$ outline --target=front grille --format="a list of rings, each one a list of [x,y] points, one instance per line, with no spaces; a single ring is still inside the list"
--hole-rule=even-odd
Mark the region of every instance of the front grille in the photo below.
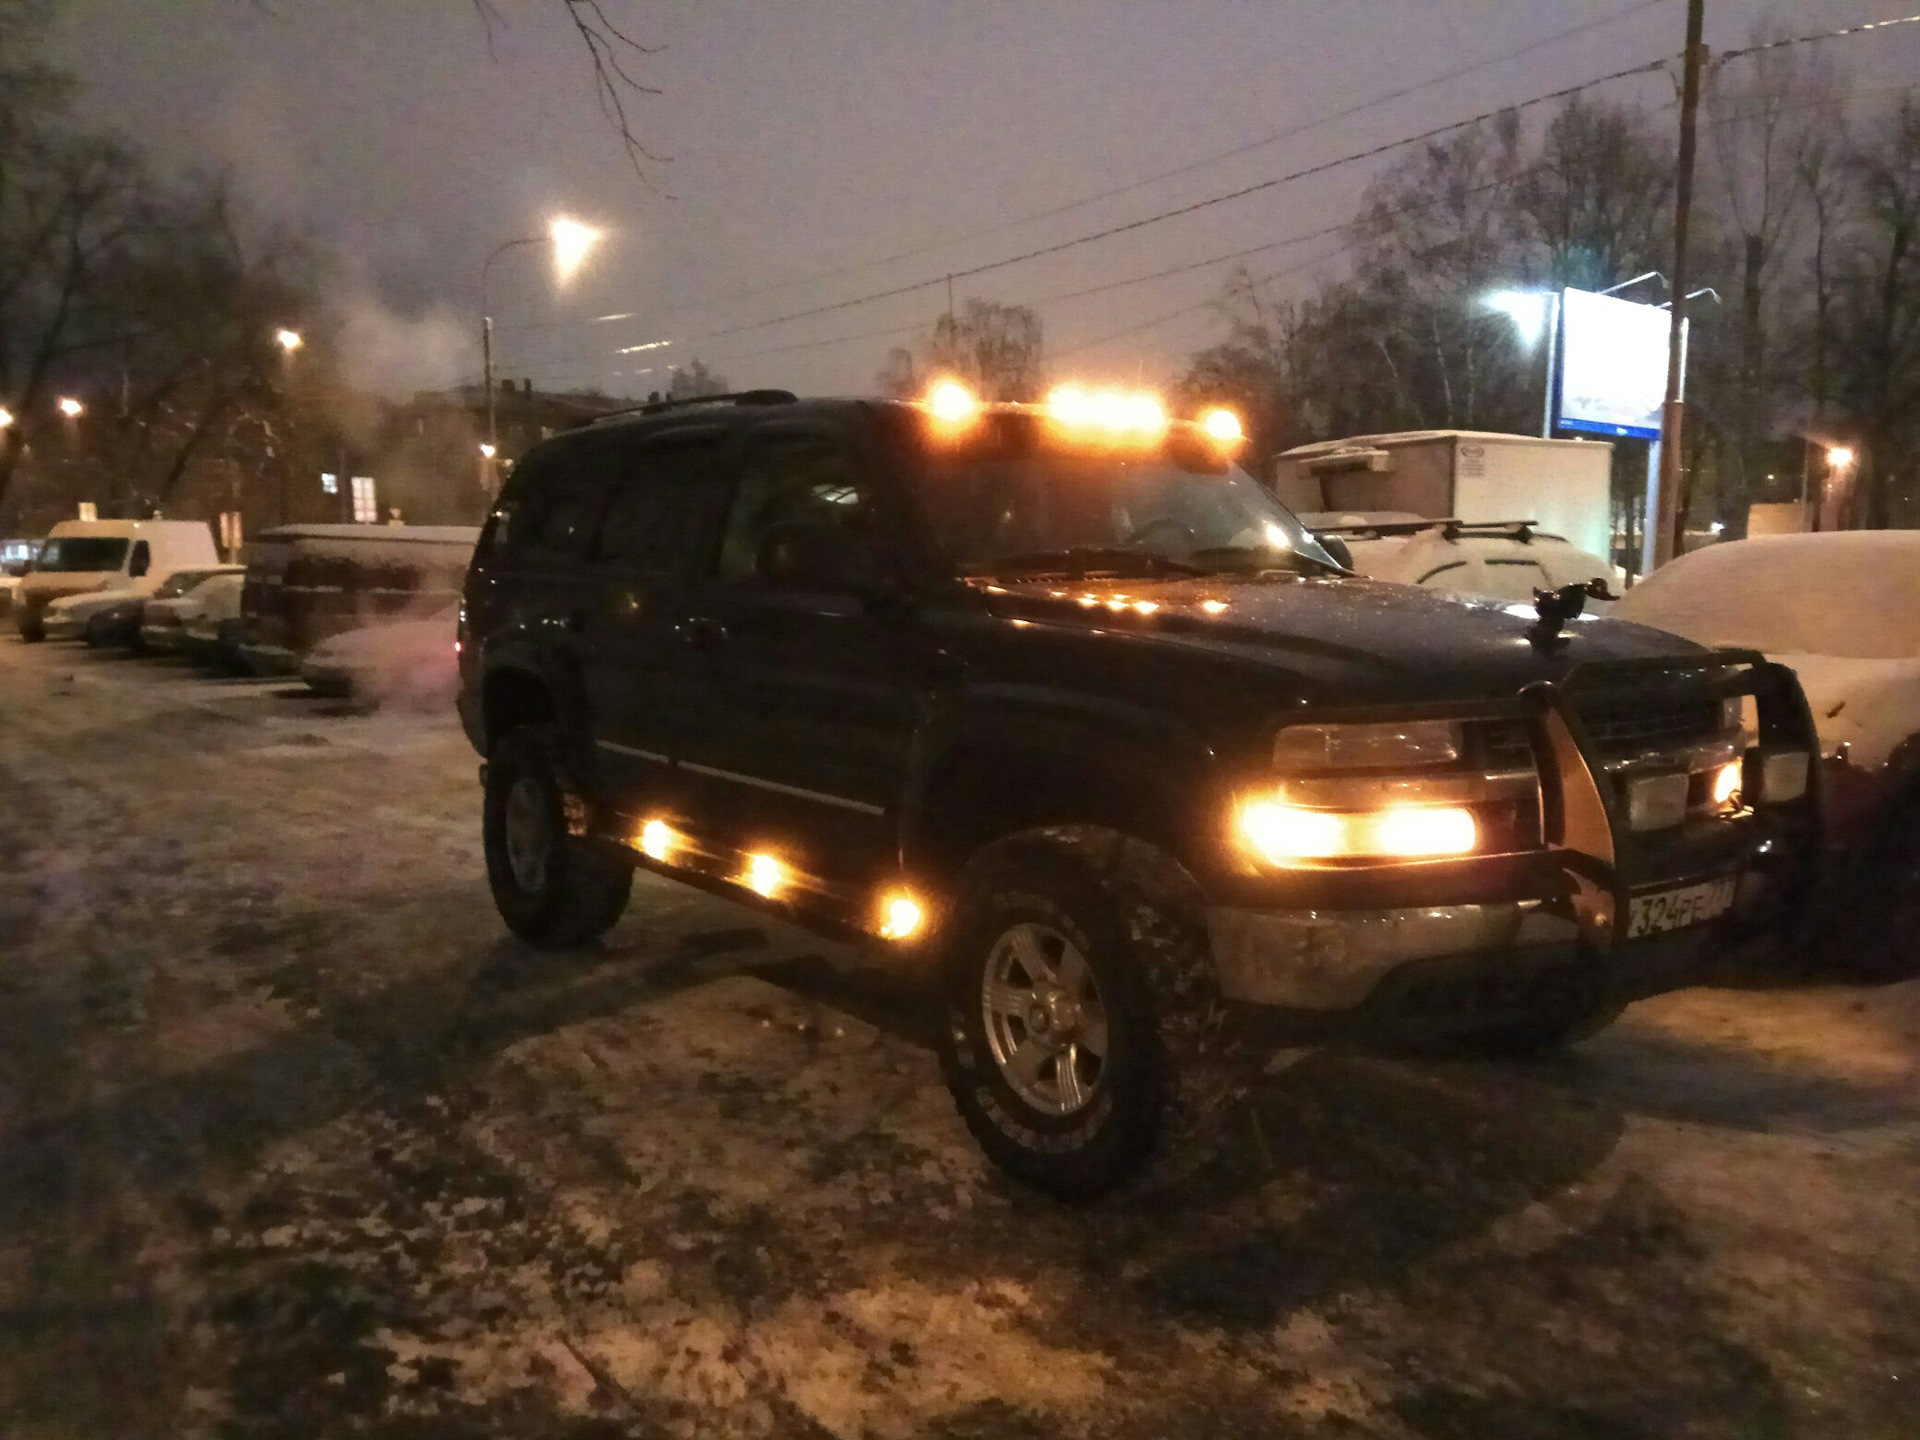
[[[1721,706],[1717,698],[1632,695],[1609,695],[1576,702],[1578,715],[1596,749],[1608,756],[1674,752],[1709,741],[1721,732]]]
[[[1610,760],[1649,754],[1675,754],[1722,737],[1720,701],[1712,696],[1609,692],[1604,695],[1575,696],[1575,709],[1599,757]],[[1477,726],[1480,764],[1491,770],[1532,768],[1534,759],[1526,723],[1518,720],[1486,721]]]

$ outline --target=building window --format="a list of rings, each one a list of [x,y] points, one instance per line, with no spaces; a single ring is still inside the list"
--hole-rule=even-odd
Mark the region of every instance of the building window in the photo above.
[[[321,487],[324,494],[336,496],[339,492],[339,483],[337,474],[326,472],[321,472],[320,477]]]
[[[374,477],[368,476],[355,476],[350,479],[354,523],[378,523],[379,514]]]

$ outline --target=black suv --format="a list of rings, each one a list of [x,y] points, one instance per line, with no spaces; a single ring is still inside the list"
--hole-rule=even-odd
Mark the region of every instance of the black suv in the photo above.
[[[618,920],[639,865],[939,970],[943,1069],[966,1123],[999,1166],[1059,1196],[1090,1197],[1164,1159],[1188,1155],[1266,1047],[1340,1035],[1395,1035],[1513,1051],[1565,1044],[1608,1022],[1630,1000],[1698,981],[1735,938],[1791,906],[1813,843],[1812,728],[1792,674],[1749,653],[1704,650],[1660,632],[1581,615],[1578,594],[1543,594],[1535,607],[1471,602],[1353,577],[1235,463],[1232,417],[1172,421],[1150,400],[1066,394],[1043,406],[981,404],[952,388],[928,401],[805,400],[777,390],[641,408],[544,441],[519,463],[485,526],[467,582],[459,629],[462,723],[482,757],[488,878],[506,924],[539,947],[589,944]]]

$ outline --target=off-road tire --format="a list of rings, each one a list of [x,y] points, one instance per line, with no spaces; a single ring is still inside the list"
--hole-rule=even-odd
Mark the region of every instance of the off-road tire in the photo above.
[[[1843,927],[1842,972],[1846,979],[1868,984],[1891,984],[1920,976],[1920,803],[1910,800],[1892,812],[1852,887],[1853,900]]]
[[[497,908],[512,933],[539,949],[579,949],[598,940],[621,918],[629,900],[633,867],[594,848],[568,819],[584,804],[570,778],[558,729],[544,725],[528,725],[509,730],[490,747],[483,804],[483,838],[489,882]],[[509,851],[508,806],[522,786],[543,827],[544,861],[537,878],[518,873]]]
[[[1220,998],[1197,887],[1171,859],[1143,843],[1108,831],[1063,828],[1035,831],[991,845],[966,866],[938,938],[943,1000],[940,1045],[942,1071],[961,1116],[991,1161],[1014,1179],[1062,1200],[1087,1203],[1125,1185],[1136,1190],[1173,1183],[1208,1156],[1223,1116],[1251,1076],[1245,1045]],[[1076,946],[1092,974],[1105,1011],[1107,1052],[1090,1100],[1073,1115],[1051,1115],[1026,1102],[1010,1085],[990,1050],[982,988],[998,944],[1018,925],[1045,926]]]

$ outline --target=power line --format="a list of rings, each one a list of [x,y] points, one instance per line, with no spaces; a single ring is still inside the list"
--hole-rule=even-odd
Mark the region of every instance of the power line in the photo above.
[[[1828,31],[1788,37],[1723,51],[1715,59],[1715,65],[1764,52],[1795,45],[1814,43],[1853,36],[1913,24],[1920,23],[1920,13],[1902,17],[1844,27]]]
[[[1673,0],[1637,0],[1621,9],[1554,33],[1503,54],[1478,61],[1310,120],[1132,181],[940,240],[871,259],[693,302],[680,308],[686,310],[762,295],[877,268],[1081,209],[1098,202],[1133,192],[1228,159],[1235,158],[1498,65],[1502,65],[1563,40],[1614,23]]]
[[[1670,54],[1656,59],[1390,141],[1150,215],[986,263],[950,272],[952,280],[968,279],[1185,216],[1431,139],[1512,113],[1565,98],[1605,83],[1658,71],[1675,57]],[[936,276],[752,322],[745,322],[677,339],[677,343],[692,344],[831,313],[928,289],[946,283],[948,272]]]

